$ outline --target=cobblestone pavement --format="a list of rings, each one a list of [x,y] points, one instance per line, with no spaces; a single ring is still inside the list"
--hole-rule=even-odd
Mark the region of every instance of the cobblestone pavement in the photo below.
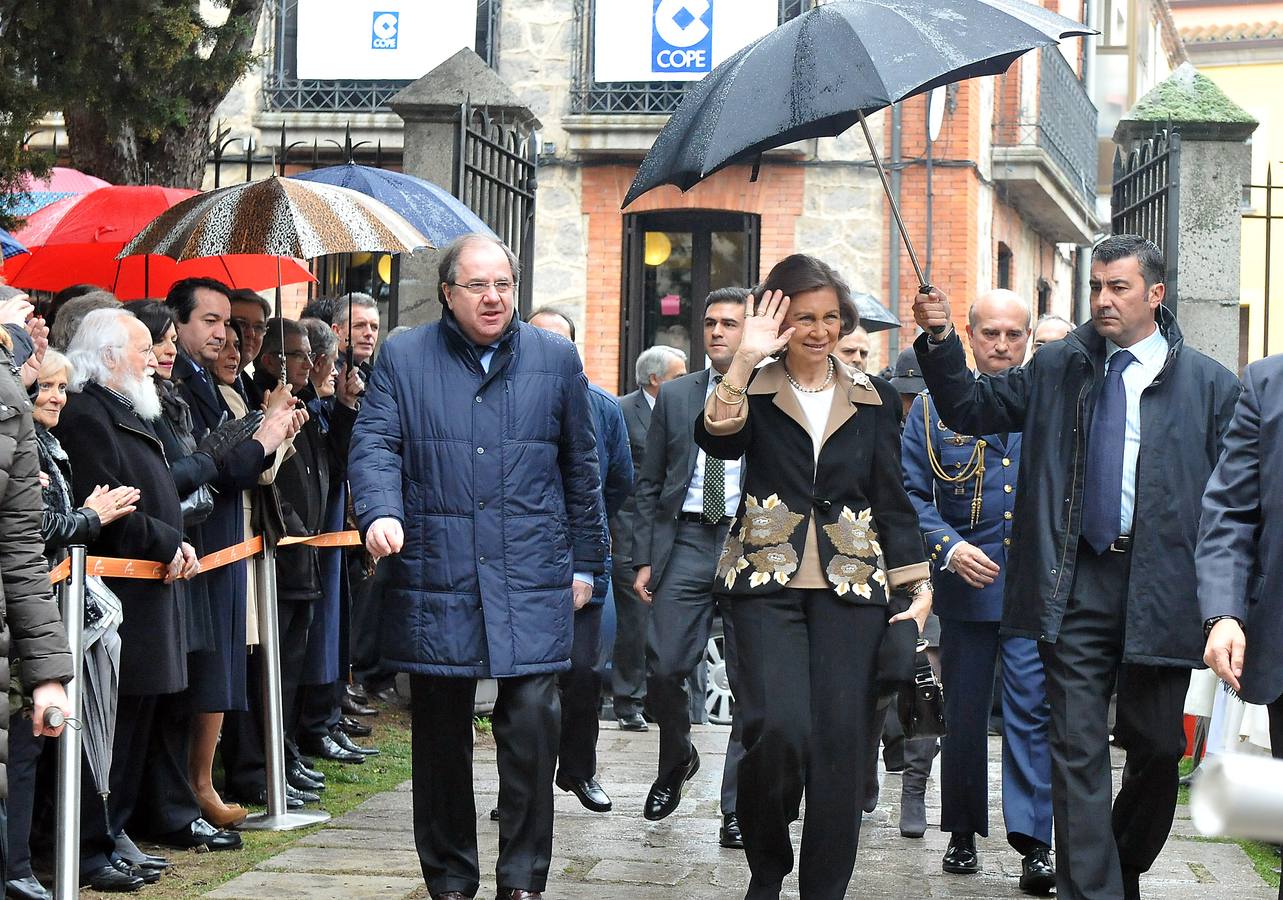
[[[610,814],[587,813],[570,795],[557,792],[554,855],[547,895],[552,900],[656,900],[674,898],[706,900],[742,897],[749,875],[742,853],[721,849],[716,842],[720,818],[718,793],[727,729],[709,726],[694,729],[703,764],[678,810],[662,823],[645,822],[640,813],[657,757],[657,730],[642,734],[621,732],[604,722],[599,745],[600,780],[615,802]],[[271,898],[275,900],[427,898],[413,844],[409,783],[381,794],[206,896],[217,898]],[[979,842],[984,872],[970,877],[944,875],[939,866],[948,839],[936,830],[922,840],[903,839],[898,832],[899,777],[882,775],[882,801],[875,813],[865,818],[855,876],[847,897],[898,900],[1021,897],[1017,883],[1021,861],[1002,839],[997,738],[991,738],[992,836]],[[1145,896],[1165,900],[1273,900],[1277,895],[1255,873],[1245,854],[1236,845],[1195,839],[1185,808],[1180,808],[1173,835],[1153,871],[1141,881]],[[483,883],[478,898],[493,898],[497,828],[487,815],[496,802],[497,784],[493,749],[478,749],[475,779]],[[939,799],[934,778],[928,792],[928,821],[939,823]],[[797,898],[796,880],[786,883],[785,897]]]

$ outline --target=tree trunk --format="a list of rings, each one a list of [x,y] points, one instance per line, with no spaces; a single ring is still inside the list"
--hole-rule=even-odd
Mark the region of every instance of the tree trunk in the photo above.
[[[155,140],[147,140],[138,136],[129,122],[122,122],[113,127],[102,114],[93,109],[70,106],[63,111],[69,141],[72,167],[104,179],[113,184],[154,185],[202,190],[209,150],[209,128],[216,106],[192,107],[187,127],[170,127],[162,130]]]

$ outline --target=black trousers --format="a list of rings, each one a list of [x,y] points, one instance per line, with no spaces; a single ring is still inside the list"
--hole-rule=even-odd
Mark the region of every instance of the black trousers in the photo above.
[[[1138,877],[1152,866],[1168,837],[1176,807],[1180,761],[1184,752],[1183,710],[1190,670],[1122,663],[1130,554],[1108,551],[1099,557],[1084,543],[1079,551],[1075,576],[1057,642],[1040,644],[1051,714],[1052,790],[1057,867],[1057,896],[1062,900],[1111,900],[1139,898]],[[1115,743],[1127,753],[1121,788],[1115,799],[1112,793],[1108,716],[1110,697],[1117,687]],[[1104,821],[1112,821],[1112,830],[1100,827]]]
[[[599,705],[602,684],[601,657],[601,625],[603,606],[590,604],[575,612],[573,621],[574,635],[571,657],[571,669],[558,677],[561,708],[559,755],[559,771],[570,778],[587,780],[596,776],[596,748],[599,730]]]
[[[340,680],[332,683],[304,685],[299,688],[297,706],[299,711],[296,732],[297,739],[304,742],[318,742],[328,735],[333,728],[337,727],[341,719],[341,695],[347,680]]]
[[[349,630],[350,663],[353,677],[358,683],[376,687],[383,687],[394,679],[396,673],[386,669],[382,662],[380,646],[380,610],[383,592],[390,572],[391,566],[376,567],[372,575],[366,575],[363,548],[351,552],[347,559],[350,603]]]
[[[109,832],[113,836],[122,833],[138,807],[144,781],[147,777],[147,752],[151,742],[158,695],[120,695],[118,699],[109,783],[111,788],[107,808]],[[89,797],[88,803],[100,802],[97,797]]]
[[[1283,759],[1283,696],[1281,696],[1268,706],[1270,734],[1272,754],[1275,759]],[[1279,900],[1283,900],[1283,882],[1280,883]]]
[[[887,611],[882,606],[857,606],[826,590],[783,590],[773,595],[736,599],[731,609],[739,658],[736,716],[743,721],[744,754],[737,808],[752,876],[746,900],[773,900],[779,896],[782,881],[794,866],[789,824],[798,818],[804,792],[807,804],[799,864],[799,893],[808,900],[842,900],[850,880],[856,858],[868,755],[875,752],[870,735],[874,725],[877,650],[886,627]]]
[[[7,829],[3,851],[5,869],[4,877],[11,881],[31,876],[30,838],[35,799],[37,772],[45,746],[45,739],[33,736],[31,719],[20,711],[10,717],[8,729],[8,757],[6,767],[8,786],[8,796],[6,801]]]
[[[433,896],[454,890],[474,897],[480,884],[473,782],[473,707],[476,679],[410,675],[411,691],[414,836],[425,883]],[[492,723],[497,746],[499,830],[498,885],[502,888],[544,891],[551,858],[553,834],[553,779],[559,739],[560,711],[556,674],[500,679]]]
[[[146,750],[146,774],[141,783],[138,804],[128,824],[128,830],[139,835],[160,835],[185,828],[201,816],[201,811],[191,788],[188,775],[192,710],[188,695],[184,693],[157,696],[151,734]]]
[[[646,695],[646,643],[650,612],[650,607],[638,598],[633,588],[635,573],[631,560],[615,558],[612,567],[612,584],[616,614],[616,629],[612,658],[612,691],[616,717],[641,713]]]
[[[732,689],[736,694],[738,651],[727,599],[713,597],[712,590],[717,560],[727,528],[681,521],[662,580],[654,589],[647,644],[647,685],[646,708],[660,729],[658,772],[661,779],[667,777],[689,761],[693,747],[690,737],[692,700],[687,681],[702,660],[710,636],[715,608],[721,611],[725,633],[727,672]],[[739,715],[733,721],[723,774],[721,797],[722,813],[737,812],[736,788],[739,761],[743,753]]]
[[[247,690],[248,710],[226,714],[220,749],[223,756],[227,794],[233,799],[254,799],[266,788],[265,749],[263,726],[263,678],[261,652],[256,650],[247,658]],[[294,740],[298,717],[299,680],[306,654],[307,635],[312,619],[312,602],[278,597],[278,630],[279,634],[283,717],[287,758],[298,757]]]

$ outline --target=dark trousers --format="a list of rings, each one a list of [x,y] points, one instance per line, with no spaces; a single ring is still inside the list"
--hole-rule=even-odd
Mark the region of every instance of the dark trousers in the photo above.
[[[612,658],[612,692],[614,699],[614,710],[617,717],[641,713],[646,695],[646,644],[650,607],[639,599],[633,589],[635,574],[631,560],[614,559],[612,571],[612,584],[616,613],[616,629]]]
[[[350,591],[349,642],[352,675],[356,682],[375,687],[384,687],[395,678],[395,673],[387,670],[381,661],[380,612],[382,596],[390,572],[391,566],[376,567],[372,575],[366,575],[363,549],[352,552],[347,561]]]
[[[1050,723],[1042,664],[1036,642],[1021,638],[1000,638],[998,622],[972,622],[941,617],[940,655],[948,735],[943,739],[941,754],[941,831],[988,836],[988,731],[995,671],[1001,660],[1002,676],[1000,684],[1003,718],[1002,799],[1008,842],[1022,855],[1052,843],[1051,765],[1048,739]]]
[[[574,613],[574,635],[571,657],[571,669],[558,677],[561,712],[559,752],[559,772],[573,779],[592,779],[596,773],[596,748],[599,729],[599,706],[602,682],[602,674],[600,665],[602,605],[589,604]]]
[[[1052,792],[1057,858],[1057,896],[1062,900],[1111,900],[1139,898],[1138,877],[1152,866],[1168,836],[1176,807],[1180,759],[1184,753],[1183,708],[1190,670],[1122,663],[1130,554],[1107,552],[1099,557],[1084,544],[1079,549],[1075,576],[1057,642],[1040,644],[1051,711]],[[1108,709],[1116,685],[1117,695],[1115,743],[1127,753],[1121,788],[1116,798],[1112,797]],[[1100,825],[1112,821],[1109,831]]]
[[[20,711],[10,717],[8,732],[8,756],[6,771],[8,784],[7,811],[7,832],[3,850],[6,880],[16,880],[31,876],[30,838],[35,799],[37,772],[46,741],[33,735],[31,719]]]
[[[226,780],[226,791],[231,798],[253,799],[266,789],[263,691],[261,651],[254,650],[247,660],[247,690],[248,710],[227,713],[221,744]],[[312,602],[293,600],[281,595],[278,599],[278,625],[280,648],[282,707],[287,758],[298,756],[294,743],[298,712],[299,680],[306,654],[307,634],[312,618]]]
[[[119,695],[117,702],[116,725],[113,743],[110,777],[110,794],[107,807],[109,832],[113,836],[120,834],[138,807],[144,781],[147,777],[147,753],[152,737],[158,695]],[[100,802],[95,798],[90,798],[89,802]]]
[[[137,808],[128,825],[130,831],[142,835],[159,835],[186,828],[202,814],[191,787],[188,776],[188,762],[190,747],[191,710],[188,695],[184,693],[157,696],[151,735],[146,751],[146,775],[141,784]]]
[[[455,890],[474,897],[480,884],[472,769],[473,751],[472,721],[476,679],[410,675],[411,691],[414,836],[425,882],[433,896]],[[499,830],[498,885],[502,888],[544,891],[550,862],[553,836],[553,780],[559,736],[560,710],[556,674],[500,679],[492,723],[497,746]]]
[[[660,729],[658,776],[665,779],[689,761],[693,748],[690,736],[692,699],[687,688],[688,678],[701,662],[711,633],[714,609],[720,609],[724,626],[727,669],[732,691],[736,691],[738,651],[726,598],[716,599],[711,592],[718,557],[727,528],[680,522],[668,562],[660,583],[654,590],[647,644],[647,709]],[[724,814],[737,812],[736,791],[738,763],[743,754],[739,716],[734,716],[722,780],[721,805]]]
[[[799,864],[799,892],[806,900],[842,900],[853,872],[862,815],[861,804],[868,754],[875,752],[870,734],[874,724],[876,657],[888,614],[882,606],[856,606],[827,590],[784,590],[767,596],[736,599],[732,609],[739,660],[736,715],[743,723],[744,755],[737,810],[752,876],[747,899],[778,898],[782,881],[794,865],[789,826],[798,816],[804,792],[807,805]]]
[[[341,692],[346,684],[345,680],[323,684],[304,685],[299,688],[297,706],[299,711],[296,732],[297,739],[306,743],[318,742],[328,735],[332,729],[338,726],[341,718]]]

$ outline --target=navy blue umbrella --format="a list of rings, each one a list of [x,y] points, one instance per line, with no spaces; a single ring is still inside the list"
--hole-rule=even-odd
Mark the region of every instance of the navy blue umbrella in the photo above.
[[[351,189],[367,195],[387,205],[406,219],[437,247],[442,247],[461,235],[477,232],[498,238],[491,229],[463,203],[438,185],[408,174],[349,163],[298,173],[290,178],[318,182]]]
[[[13,237],[10,233],[3,229],[0,229],[0,253],[5,260],[17,255],[31,252]]]

